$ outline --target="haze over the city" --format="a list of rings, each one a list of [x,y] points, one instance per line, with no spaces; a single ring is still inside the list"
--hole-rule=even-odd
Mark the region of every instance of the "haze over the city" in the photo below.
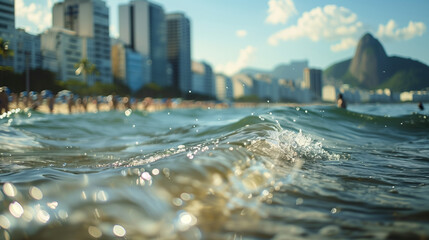
[[[427,12],[429,1],[413,0],[409,1],[389,0],[372,1],[368,0],[358,1],[344,1],[276,0],[258,1],[236,0],[232,1],[222,0],[215,1],[171,0],[153,0],[152,2],[162,5],[167,12],[183,12],[191,19],[192,37],[192,59],[197,60],[205,60],[214,66],[215,71],[233,74],[245,67],[253,67],[263,69],[272,69],[278,64],[298,60],[308,59],[312,67],[323,68],[352,56],[359,38],[366,32],[370,32],[381,41],[388,55],[397,55],[412,58],[429,65],[428,29],[429,19]],[[15,0],[16,27],[25,29],[31,33],[39,33],[52,26],[52,5],[59,0]],[[110,10],[110,36],[118,37],[118,5],[128,3],[128,0],[105,0]]]

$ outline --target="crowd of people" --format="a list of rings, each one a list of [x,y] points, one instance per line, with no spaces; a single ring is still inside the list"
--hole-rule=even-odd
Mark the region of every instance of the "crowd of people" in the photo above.
[[[94,112],[116,110],[126,110],[128,109],[146,111],[153,111],[174,108],[224,108],[229,107],[229,104],[223,103],[218,103],[210,101],[196,101],[176,99],[154,99],[147,97],[143,99],[139,99],[127,97],[120,97],[114,94],[107,96],[87,97],[89,96],[82,97],[75,95],[67,90],[67,94],[54,94],[49,91],[46,92],[27,94],[8,93],[8,89],[4,87],[0,87],[0,115],[4,112],[8,112],[10,108],[30,108],[34,110],[39,110],[43,112],[70,114],[75,113]],[[337,107],[347,109],[346,101],[341,93],[337,99]],[[418,108],[424,110],[423,104],[419,101]],[[236,103],[235,106],[242,107],[243,103]]]
[[[140,99],[129,97],[122,97],[118,96],[114,93],[108,96],[87,96],[81,97],[70,92],[54,94],[49,91],[48,93],[44,92],[39,93],[31,92],[31,94],[23,93],[19,94],[15,93],[7,93],[4,88],[0,88],[0,114],[9,111],[9,109],[19,108],[23,109],[28,108],[43,112],[67,114],[77,113],[106,111],[117,110],[126,110],[128,109],[146,111],[154,111],[172,108],[223,108],[228,107],[228,104],[222,103],[217,103],[213,101],[195,101],[169,98],[163,99],[155,99],[148,97]]]

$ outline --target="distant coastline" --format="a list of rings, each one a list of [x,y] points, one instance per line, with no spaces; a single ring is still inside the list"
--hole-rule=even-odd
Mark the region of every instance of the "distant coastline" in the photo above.
[[[336,104],[330,103],[317,102],[309,103],[262,103],[242,102],[220,103],[212,101],[203,101],[183,100],[179,102],[174,102],[169,108],[162,99],[154,99],[151,105],[146,108],[145,109],[143,101],[138,101],[129,108],[125,107],[123,104],[119,104],[116,110],[125,112],[129,109],[133,111],[145,111],[149,112],[162,111],[170,109],[184,109],[197,108],[210,110],[213,109],[238,108],[267,107],[298,107],[316,105],[334,106]],[[96,104],[90,101],[87,106],[86,112],[82,106],[74,105],[72,109],[72,114],[105,112],[112,111],[116,111],[107,103],[99,103],[98,111]],[[53,111],[53,114],[70,114],[69,112],[67,103],[55,103]],[[47,114],[50,113],[48,105],[46,101],[42,101],[44,102],[34,110]],[[18,106],[14,101],[8,105],[11,110],[16,109],[31,109],[20,102]]]

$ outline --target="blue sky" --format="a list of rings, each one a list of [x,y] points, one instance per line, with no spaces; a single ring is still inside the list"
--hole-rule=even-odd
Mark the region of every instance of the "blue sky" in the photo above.
[[[429,13],[429,1],[423,0],[358,0],[338,0],[334,1],[294,0],[153,0],[152,2],[162,5],[167,12],[183,12],[191,19],[192,35],[192,60],[203,60],[211,64],[217,72],[232,74],[244,67],[252,67],[270,70],[279,64],[297,60],[308,59],[311,66],[323,69],[336,62],[352,57],[358,40],[364,33],[369,32],[381,41],[388,55],[398,55],[418,60],[429,65]],[[30,33],[39,33],[51,25],[51,7],[56,0],[15,0],[16,10],[16,26],[27,29]],[[129,2],[128,0],[106,0],[110,13],[111,36],[118,35],[118,5]]]

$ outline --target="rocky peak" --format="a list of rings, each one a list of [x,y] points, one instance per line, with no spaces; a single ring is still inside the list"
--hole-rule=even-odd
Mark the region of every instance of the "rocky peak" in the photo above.
[[[370,34],[366,33],[360,40],[359,42],[354,56],[349,67],[349,72],[364,86],[368,88],[372,88],[378,86],[386,80],[389,67],[389,59],[383,47],[379,41]]]

